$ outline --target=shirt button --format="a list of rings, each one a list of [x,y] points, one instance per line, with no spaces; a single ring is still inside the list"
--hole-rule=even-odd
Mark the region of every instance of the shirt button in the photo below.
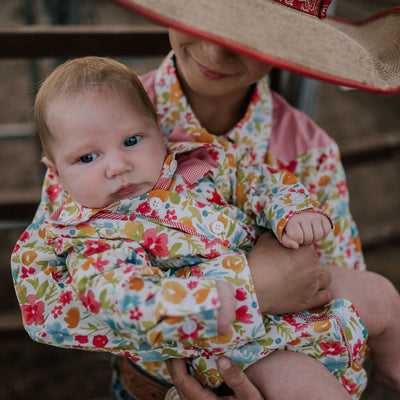
[[[161,199],[157,197],[154,197],[149,200],[149,205],[151,209],[155,210],[159,210],[162,206],[163,203]]]
[[[193,320],[188,320],[183,324],[182,329],[185,334],[191,334],[197,330],[197,322]]]
[[[175,159],[171,161],[170,166],[170,171],[172,174],[175,173],[175,172],[177,168],[177,162]]]
[[[212,222],[210,226],[212,232],[216,234],[218,234],[224,232],[225,228],[223,222],[217,220],[213,222]]]

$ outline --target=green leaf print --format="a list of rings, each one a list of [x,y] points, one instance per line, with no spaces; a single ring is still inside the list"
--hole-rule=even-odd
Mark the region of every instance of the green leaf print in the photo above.
[[[30,284],[35,290],[38,288],[39,284],[39,282],[38,278],[34,278],[36,279],[26,279],[26,282]]]
[[[188,209],[193,215],[193,216],[197,218],[199,222],[202,222],[202,217],[200,212],[198,208],[194,207],[188,207]]]
[[[348,327],[345,328],[345,333],[349,340],[352,340],[353,338],[352,332],[350,328]]]
[[[99,297],[100,303],[102,306],[102,308],[106,309],[108,308],[110,303],[108,302],[106,296],[107,298],[107,289],[103,289]]]
[[[235,286],[243,286],[246,282],[246,280],[245,279],[241,279],[236,276],[237,277],[233,278],[227,276],[227,277],[224,278]]]
[[[19,302],[22,304],[26,304],[29,303],[26,296],[27,294],[27,290],[25,286],[24,286],[22,291],[19,292],[18,295]]]
[[[175,204],[179,204],[181,199],[180,195],[177,193],[170,193],[169,197],[168,197],[171,202],[171,203]]]
[[[152,329],[150,328],[154,327],[155,323],[152,321],[141,321],[141,325],[146,329],[144,330]]]
[[[200,359],[198,364],[198,368],[200,371],[201,372],[205,371],[207,370],[207,366],[204,360],[205,359]]]
[[[171,246],[169,257],[175,257],[178,250],[182,247],[182,243],[175,243],[175,244]]]
[[[44,296],[45,293],[49,285],[48,281],[45,281],[38,287],[36,295],[36,298],[39,299]]]

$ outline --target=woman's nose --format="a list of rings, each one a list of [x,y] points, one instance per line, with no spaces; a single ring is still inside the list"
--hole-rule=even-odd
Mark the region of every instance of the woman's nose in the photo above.
[[[127,172],[130,172],[132,169],[131,163],[125,157],[121,155],[116,154],[109,158],[106,169],[106,176],[108,179],[112,179]]]
[[[203,41],[203,49],[207,54],[210,60],[215,63],[231,62],[234,58],[236,53],[218,44],[207,41]]]

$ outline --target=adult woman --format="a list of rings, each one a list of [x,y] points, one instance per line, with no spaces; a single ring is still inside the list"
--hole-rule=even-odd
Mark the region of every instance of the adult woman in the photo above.
[[[182,123],[186,129],[197,130],[200,141],[202,128],[233,141],[249,140],[249,148],[257,162],[267,160],[272,168],[291,168],[315,193],[318,188],[324,204],[336,211],[337,236],[329,238],[328,251],[320,252],[322,261],[363,268],[363,262],[356,231],[348,210],[347,194],[341,165],[337,162],[338,152],[336,145],[317,127],[289,106],[278,96],[269,92],[263,77],[269,70],[267,56],[258,61],[209,42],[172,30],[171,43],[176,51],[175,58],[172,54],[158,71],[145,77],[144,82],[162,114],[162,126],[165,134],[169,134],[172,127]],[[80,318],[75,317],[77,312],[66,306],[68,290],[69,277],[63,268],[62,260],[54,260],[53,269],[42,270],[33,248],[42,240],[41,228],[46,215],[62,198],[61,188],[54,177],[48,176],[41,209],[34,223],[20,242],[16,252],[14,266],[16,287],[23,312],[28,316],[28,309],[41,311],[27,320],[27,329],[35,340],[67,347],[74,323],[84,323],[93,304],[89,298],[76,305]],[[325,289],[329,282],[329,274],[322,272],[310,248],[303,248],[296,254],[285,252],[265,236],[261,239],[270,247],[271,265],[267,265],[264,259],[253,263],[259,267],[251,268],[260,310],[271,313],[294,311],[324,303],[330,296]],[[365,84],[367,65],[358,74],[340,75],[337,69],[323,68],[329,64],[323,62],[322,69],[315,76],[378,91],[399,89],[398,75],[386,80],[380,76]],[[280,23],[287,17],[294,17],[297,24],[305,18],[301,13],[271,0],[263,4]],[[187,16],[194,14],[195,5],[185,1],[185,6],[167,0],[164,5],[174,16],[180,9],[190,13],[181,15],[181,21],[172,26],[181,27]],[[79,346],[93,349],[104,348],[104,336],[93,334],[89,339],[77,338]],[[349,378],[341,375],[342,384],[348,382],[355,397],[361,394],[365,382],[362,373],[356,378]],[[213,1],[197,2],[206,4],[207,15],[216,17],[213,7],[226,19],[227,15],[223,11],[232,6]],[[39,299],[31,297],[32,285],[43,285],[43,297]],[[306,64],[313,64],[314,73],[321,64],[315,62],[322,57],[306,54]],[[293,54],[303,53],[307,45],[303,42],[291,47]],[[260,10],[260,4],[246,2],[245,11],[253,7],[254,18]],[[236,391],[240,398],[246,399],[241,388],[250,386],[248,382]],[[353,59],[350,63],[356,69],[363,65]],[[241,45],[236,47],[254,55],[247,46]],[[158,9],[155,3],[145,1],[144,5]],[[104,329],[104,321],[96,321],[98,329]],[[136,2],[124,0],[125,5],[131,6]],[[311,72],[303,66],[297,69],[303,72]],[[257,257],[257,247],[249,257]],[[186,31],[199,33],[199,27]],[[323,53],[327,56],[333,52],[329,48]],[[124,384],[128,382],[125,375],[120,377]],[[278,56],[272,56],[268,62],[276,61]],[[233,20],[228,20],[230,26],[236,27]],[[290,149],[286,143],[296,143]],[[228,44],[226,39],[221,39],[220,43]],[[286,66],[280,59],[276,64]],[[306,21],[319,26],[307,17]],[[233,384],[228,375],[227,384]],[[331,33],[336,32],[335,28],[329,28]],[[213,37],[208,35],[203,31],[203,37]],[[178,374],[182,371],[178,362]],[[311,261],[304,260],[305,254]],[[143,11],[149,13],[152,8]],[[42,299],[47,299],[44,305]]]

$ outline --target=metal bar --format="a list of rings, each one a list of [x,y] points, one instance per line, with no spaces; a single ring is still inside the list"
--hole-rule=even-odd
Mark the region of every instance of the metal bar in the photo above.
[[[372,162],[380,160],[385,160],[393,157],[400,156],[400,133],[394,133],[392,134],[387,134],[381,136],[354,141],[340,145],[341,157],[343,164],[345,168],[352,166],[358,165],[365,162]]]
[[[106,56],[157,56],[168,53],[170,46],[166,28],[151,25],[119,26],[67,25],[69,26],[24,26],[0,28],[0,58],[29,58],[52,57],[73,57],[89,55]]]

